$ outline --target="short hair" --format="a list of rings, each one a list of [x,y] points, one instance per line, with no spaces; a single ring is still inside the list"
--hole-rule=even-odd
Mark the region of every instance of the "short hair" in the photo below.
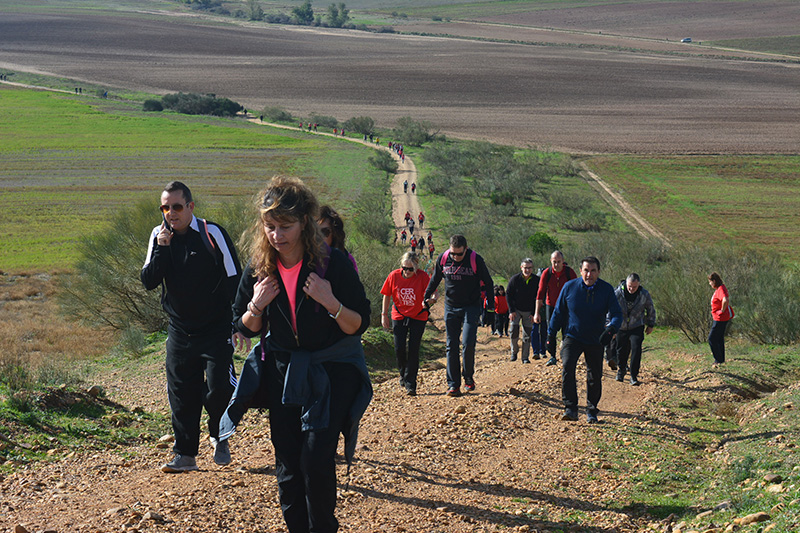
[[[341,217],[335,209],[328,205],[323,205],[320,209],[320,213],[319,220],[327,220],[329,223],[331,228],[332,242],[332,247],[340,250],[345,251],[344,244],[345,244],[346,236],[343,226],[343,221]]]
[[[724,284],[720,276],[717,272],[713,272],[709,275],[708,276],[708,280],[713,282],[715,288],[719,287]]]
[[[467,242],[466,237],[460,234],[456,234],[451,237],[449,243],[451,247],[458,248],[464,247],[465,249],[467,246]]]
[[[183,183],[179,181],[172,181],[165,186],[164,191],[170,193],[177,191],[181,191],[184,198],[187,204],[193,202],[192,194],[189,188]]]
[[[521,261],[521,265],[525,264],[529,264],[533,265],[533,261],[531,258],[527,257]]]
[[[419,256],[415,252],[407,251],[401,256],[400,262],[401,268],[404,261],[411,261],[415,269],[418,269],[419,265]]]
[[[560,256],[562,259],[563,261],[564,255],[560,250],[556,250],[552,252],[550,256],[552,259],[552,256],[556,255],[556,254]]]
[[[627,276],[626,281],[634,281],[639,282],[640,280],[640,278],[638,274],[636,273],[632,273]]]
[[[586,263],[592,263],[596,265],[598,271],[601,269],[599,260],[597,257],[593,256],[588,256],[584,258],[583,258],[580,263],[582,269],[583,264]]]

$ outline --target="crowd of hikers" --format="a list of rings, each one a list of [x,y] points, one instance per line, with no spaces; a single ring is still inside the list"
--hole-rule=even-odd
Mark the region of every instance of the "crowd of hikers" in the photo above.
[[[354,456],[359,422],[374,394],[360,338],[370,324],[370,305],[354,258],[346,249],[343,218],[331,206],[320,206],[313,192],[298,178],[276,177],[258,194],[251,225],[241,240],[246,258],[244,269],[225,228],[195,216],[191,190],[178,180],[167,184],[160,196],[161,223],[151,232],[140,280],[149,291],[160,287],[162,305],[169,318],[166,357],[167,388],[174,436],[173,458],[160,468],[170,474],[197,470],[202,409],[208,412],[207,430],[215,464],[231,463],[230,439],[248,408],[268,407],[281,507],[289,532],[336,531],[336,452],[340,434],[344,436],[344,456],[349,465]],[[562,251],[552,251],[549,266],[534,273],[535,263],[527,257],[505,286],[494,283],[484,258],[469,247],[465,235],[451,235],[445,250],[434,259],[433,235],[421,211],[415,218],[408,212],[400,241],[410,244],[382,285],[381,326],[392,331],[401,386],[410,397],[417,394],[420,346],[432,308],[442,296],[446,344],[446,396],[457,397],[476,390],[475,359],[477,332],[481,325],[492,328],[493,335],[509,339],[508,360],[529,364],[534,360],[561,366],[563,421],[578,421],[576,366],[582,354],[587,368],[586,422],[598,423],[604,357],[620,382],[629,376],[631,386],[639,385],[643,341],[657,323],[653,301],[637,273],[631,273],[616,288],[600,278],[601,260],[590,255],[577,262],[577,272],[567,265]],[[725,362],[724,332],[733,315],[727,290],[716,272],[707,277],[714,292],[711,302],[713,324],[709,340],[715,367]],[[237,378],[233,362],[236,348],[250,352]],[[253,336],[261,340],[251,350]]]

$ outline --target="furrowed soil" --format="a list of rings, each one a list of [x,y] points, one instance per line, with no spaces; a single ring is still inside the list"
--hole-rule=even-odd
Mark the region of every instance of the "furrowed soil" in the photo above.
[[[160,94],[179,91],[216,94],[234,99],[252,110],[278,105],[301,117],[315,112],[340,118],[367,115],[388,128],[402,115],[428,120],[444,133],[462,138],[487,140],[518,146],[539,146],[586,153],[797,153],[800,149],[800,94],[797,90],[800,68],[797,62],[755,61],[662,50],[657,53],[635,43],[628,51],[581,45],[579,38],[571,45],[526,45],[327,29],[209,21],[198,17],[169,17],[130,13],[124,16],[87,12],[54,15],[5,13],[0,17],[0,68],[54,74],[111,86],[128,88]],[[719,24],[735,23],[723,18]]]

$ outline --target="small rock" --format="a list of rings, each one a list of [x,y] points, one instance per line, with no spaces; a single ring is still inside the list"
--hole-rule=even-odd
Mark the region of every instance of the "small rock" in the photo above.
[[[244,481],[240,479],[238,480],[236,480],[231,483],[231,486],[236,487],[241,487],[245,485]]]
[[[29,530],[27,529],[23,526],[18,524],[19,525],[16,525],[14,529],[14,533],[29,533]]]
[[[175,437],[171,434],[168,434],[164,435],[159,438],[159,442],[173,442],[175,441]]]
[[[440,507],[437,507],[436,510],[442,512],[447,512],[449,510],[448,507],[444,506]]]
[[[103,388],[97,385],[95,385],[91,387],[86,391],[88,395],[92,396],[94,398],[98,398],[103,392]]]
[[[713,514],[713,510],[708,510],[698,514],[697,517],[698,519],[702,519],[707,517]]]
[[[107,515],[112,516],[110,515],[120,514],[125,511],[125,507],[113,507],[115,508],[108,509],[106,512]]]
[[[770,515],[764,512],[758,512],[734,520],[734,523],[738,525],[746,525],[759,522],[767,521],[771,519]]]
[[[778,524],[772,523],[764,528],[762,533],[768,533],[774,529],[777,525]]]
[[[455,408],[454,412],[457,414],[462,414],[466,413],[466,406],[464,405],[459,405]]]
[[[732,504],[730,500],[727,500],[720,503],[716,506],[714,508],[715,511],[719,511],[724,510],[731,508]]]
[[[781,483],[783,480],[782,476],[778,474],[766,474],[763,479],[768,483],[771,483],[776,484]]]
[[[509,390],[509,394],[513,395],[514,396],[518,396],[518,397],[523,395],[523,392],[518,389],[517,389],[514,387],[510,387]]]
[[[165,520],[163,516],[158,513],[151,511],[149,511],[143,515],[142,520],[147,520],[157,522],[162,522],[162,524]]]
[[[613,465],[612,465],[609,463],[602,463],[600,466],[601,470],[602,469],[608,470],[613,469]]]
[[[766,487],[766,492],[774,494],[776,494],[780,493],[784,491],[784,487],[780,484],[772,484]]]
[[[166,449],[171,447],[170,443],[168,442],[159,442],[156,444],[156,448],[159,449]]]

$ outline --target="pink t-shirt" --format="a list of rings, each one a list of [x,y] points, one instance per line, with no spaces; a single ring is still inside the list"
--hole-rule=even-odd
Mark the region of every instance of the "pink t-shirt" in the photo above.
[[[293,268],[287,268],[278,260],[278,270],[286,289],[290,307],[292,311],[291,316],[292,326],[295,333],[297,332],[296,315],[296,299],[299,274],[302,267],[302,261],[298,262]]]

